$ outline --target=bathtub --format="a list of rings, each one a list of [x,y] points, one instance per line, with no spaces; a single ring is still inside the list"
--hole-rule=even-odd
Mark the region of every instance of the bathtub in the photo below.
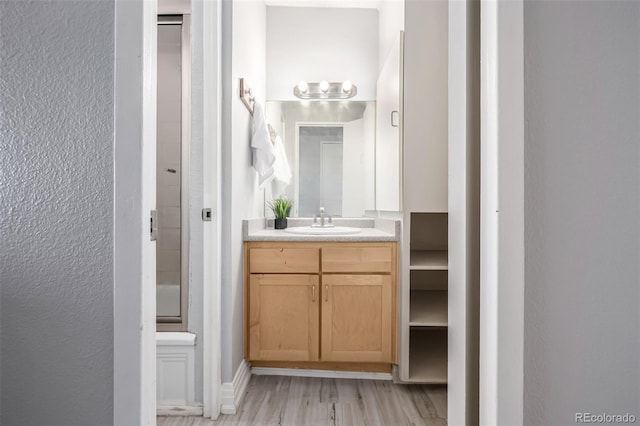
[[[156,285],[156,307],[157,315],[172,317],[180,315],[180,285],[163,285]]]

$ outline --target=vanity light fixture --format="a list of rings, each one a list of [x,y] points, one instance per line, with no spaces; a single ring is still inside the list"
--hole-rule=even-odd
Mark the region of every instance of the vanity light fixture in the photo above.
[[[297,86],[298,91],[301,93],[307,93],[309,88],[308,84],[304,81],[300,81]]]
[[[357,93],[357,88],[350,80],[346,80],[343,82],[329,82],[324,80],[320,82],[309,82],[301,81],[294,87],[293,92],[295,96],[301,99],[348,99],[354,97]]]

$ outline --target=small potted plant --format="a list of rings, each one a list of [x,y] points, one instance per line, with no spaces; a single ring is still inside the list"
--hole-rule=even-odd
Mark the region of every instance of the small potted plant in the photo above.
[[[287,218],[290,213],[294,203],[285,196],[281,196],[274,199],[268,203],[268,205],[274,213],[275,219],[275,229],[285,229],[287,226]]]

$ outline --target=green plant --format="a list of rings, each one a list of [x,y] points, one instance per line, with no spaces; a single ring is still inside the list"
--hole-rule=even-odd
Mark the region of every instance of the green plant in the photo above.
[[[294,202],[283,196],[284,197],[279,197],[274,199],[268,203],[269,208],[273,211],[276,219],[284,219],[288,217],[290,213],[293,206]]]

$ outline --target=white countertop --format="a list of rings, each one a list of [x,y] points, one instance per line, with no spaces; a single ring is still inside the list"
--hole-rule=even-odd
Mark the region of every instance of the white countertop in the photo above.
[[[339,218],[334,219],[335,226],[345,226],[361,228],[360,232],[356,234],[338,235],[308,235],[288,233],[284,230],[267,229],[267,221],[264,217],[259,219],[243,220],[243,233],[244,241],[324,241],[347,242],[393,242],[400,241],[400,220],[387,219],[359,218],[355,219]],[[289,227],[296,226],[307,226],[312,223],[312,219],[304,218],[292,218],[288,220],[289,222]]]

